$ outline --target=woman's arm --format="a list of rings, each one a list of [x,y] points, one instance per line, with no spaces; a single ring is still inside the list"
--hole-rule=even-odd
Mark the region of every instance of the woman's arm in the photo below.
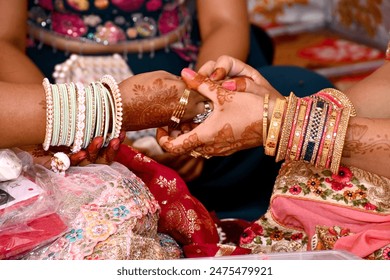
[[[369,76],[363,80],[357,83],[345,92],[355,106],[358,116],[373,118],[390,118],[390,62],[386,61],[382,66]]]
[[[195,69],[200,68],[206,61],[215,60],[222,55],[228,55],[244,61],[246,60],[249,52],[250,32],[250,27],[247,4],[246,0],[225,0],[203,1],[198,0],[197,3],[197,10],[202,44]]]
[[[390,178],[390,170],[389,166],[390,160],[390,118],[382,119],[356,117],[352,117],[349,122],[341,162],[345,164],[355,166],[368,171]]]
[[[27,57],[25,53],[27,37],[27,0],[19,0],[17,1],[0,1],[0,10],[4,11],[0,19],[0,80],[6,82],[25,83],[27,84],[37,82],[37,83],[41,82],[43,77],[40,71],[31,60]]]
[[[169,125],[171,117],[179,102],[179,100],[185,88],[184,82],[176,76],[164,71],[155,71],[132,76],[119,84],[119,88],[121,92],[123,107],[123,120],[122,129],[128,131]],[[46,101],[45,92],[41,82],[38,84],[20,84],[0,82],[0,91],[2,95],[0,99],[0,129],[1,133],[0,142],[0,148],[18,147],[22,146],[39,144],[43,143],[46,129]],[[191,92],[185,112],[182,121],[191,120],[197,113],[202,113],[204,109],[203,100],[206,99],[202,96]]]

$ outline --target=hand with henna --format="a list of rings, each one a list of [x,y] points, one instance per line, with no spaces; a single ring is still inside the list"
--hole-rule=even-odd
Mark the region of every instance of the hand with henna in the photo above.
[[[252,68],[237,60],[227,57],[217,63],[213,63],[212,67],[200,69],[202,73],[209,74],[210,78],[194,72],[189,69],[184,69],[182,72],[183,79],[187,84],[189,88],[196,90],[212,101],[214,108],[212,113],[205,121],[189,131],[174,138],[165,129],[159,129],[157,135],[158,140],[161,146],[170,153],[179,154],[190,153],[194,155],[213,156],[221,156],[228,155],[240,150],[262,145],[262,125],[263,97],[267,92],[274,99],[281,96],[257,71],[251,72]],[[226,76],[231,76],[232,78],[225,79],[222,83],[213,81],[211,79],[220,80],[215,77],[222,70]],[[218,68],[217,72],[213,71]]]
[[[123,100],[124,116],[123,126],[127,131],[132,130],[137,130],[143,128],[168,126],[173,112],[178,104],[179,100],[185,89],[186,85],[181,78],[163,71],[158,71],[137,75],[121,83],[120,86]],[[197,159],[186,155],[180,156],[164,153],[157,155],[150,155],[148,150],[139,150],[158,162],[167,166],[177,171],[180,176],[186,181],[190,181],[197,177],[201,173],[203,166],[203,160],[199,158]],[[181,123],[186,123],[191,122],[194,116],[204,111],[204,101],[208,99],[194,91],[191,92]]]

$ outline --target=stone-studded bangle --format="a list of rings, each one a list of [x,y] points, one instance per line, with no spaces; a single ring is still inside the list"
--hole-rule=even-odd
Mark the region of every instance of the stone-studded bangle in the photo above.
[[[293,92],[291,92],[288,98],[288,102],[286,111],[283,123],[283,125],[281,128],[281,132],[280,139],[278,147],[275,161],[278,162],[282,160],[286,157],[287,148],[293,123],[295,113],[297,106],[298,99]]]
[[[317,155],[316,167],[323,168],[328,168],[326,165],[329,153],[330,153],[332,145],[333,137],[333,135],[338,114],[341,112],[339,108],[330,106],[330,111],[328,114],[329,116],[326,124],[322,142],[320,148],[318,156]]]
[[[305,99],[301,98],[300,100],[299,98],[299,106],[295,124],[293,125],[293,129],[292,129],[290,138],[291,144],[289,144],[290,147],[287,156],[289,160],[296,160],[297,153],[298,149],[298,147],[303,131],[304,124],[307,108],[307,102]]]
[[[110,75],[104,75],[100,80],[100,82],[104,85],[108,86],[108,88],[113,97],[115,110],[113,114],[115,121],[113,129],[113,132],[107,141],[106,144],[107,147],[109,140],[110,140],[114,138],[118,138],[121,130],[122,128],[123,114],[122,103],[122,99],[120,91],[117,83],[114,78]]]
[[[267,137],[266,144],[264,147],[265,154],[271,156],[275,156],[276,151],[278,144],[283,118],[287,102],[285,98],[281,99],[277,98],[274,109],[272,113],[272,115],[268,131]]]
[[[75,137],[73,145],[71,149],[72,152],[75,153],[81,150],[81,147],[83,142],[83,138],[85,126],[85,121],[86,115],[85,117],[86,108],[85,101],[86,103],[85,96],[84,86],[82,83],[78,82],[76,84],[77,91],[76,89],[77,95],[77,103],[76,126]]]

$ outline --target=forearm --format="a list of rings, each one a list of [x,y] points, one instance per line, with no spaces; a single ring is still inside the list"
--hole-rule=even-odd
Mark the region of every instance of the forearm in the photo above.
[[[244,61],[246,60],[249,52],[250,33],[248,12],[246,1],[238,0],[216,0],[212,1],[198,1],[197,7],[202,46],[201,47],[196,66],[196,70],[208,60],[215,60],[222,55],[228,55]]]
[[[23,83],[27,84],[34,83],[39,83],[43,80],[43,75],[33,62],[20,50],[13,45],[5,42],[0,42],[0,80],[5,82],[16,83]]]
[[[377,118],[390,118],[390,112],[390,62],[388,61],[368,77],[354,85],[345,92],[353,103],[357,111],[357,115],[362,117]]]
[[[372,119],[366,118],[354,117],[350,119],[343,151],[342,163],[353,166],[390,178],[390,170],[389,166],[390,154],[390,119]]]
[[[43,142],[45,133],[45,123],[46,119],[45,106],[45,95],[44,90],[41,84],[15,84],[0,82],[0,90],[1,94],[0,103],[0,129],[1,133],[0,142],[0,148],[5,148],[35,144],[39,144]]]

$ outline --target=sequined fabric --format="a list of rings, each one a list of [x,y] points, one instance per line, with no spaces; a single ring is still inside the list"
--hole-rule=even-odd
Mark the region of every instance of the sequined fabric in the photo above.
[[[73,40],[88,41],[106,45],[119,43],[131,40],[151,39],[170,32],[174,32],[178,27],[184,23],[189,14],[182,1],[172,0],[58,0],[29,0],[29,23]]]
[[[333,174],[328,170],[318,170],[307,164],[300,162],[290,162],[283,166],[276,181],[269,209],[266,214],[259,219],[244,231],[241,237],[240,246],[251,249],[253,253],[285,252],[315,250],[325,250],[336,249],[349,251],[363,258],[370,259],[390,259],[390,180],[386,178],[353,167],[341,166],[337,174]]]

